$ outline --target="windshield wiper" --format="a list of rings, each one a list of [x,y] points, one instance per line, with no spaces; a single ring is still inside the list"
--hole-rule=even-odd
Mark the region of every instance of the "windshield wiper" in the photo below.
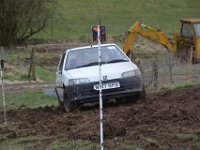
[[[75,67],[78,68],[91,66],[98,65],[98,62],[93,62],[91,63],[79,66]]]
[[[129,60],[123,59],[114,59],[116,60],[112,60],[107,63],[114,63],[123,62],[127,62]]]
[[[127,62],[129,60],[121,59],[115,59],[117,60],[113,60],[108,62],[101,62],[101,64],[110,63],[124,62]],[[98,65],[100,63],[98,62],[94,62],[87,64],[75,67],[76,68],[86,67]]]

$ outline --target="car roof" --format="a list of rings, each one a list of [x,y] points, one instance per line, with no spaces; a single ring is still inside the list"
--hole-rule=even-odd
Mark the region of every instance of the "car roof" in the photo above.
[[[88,45],[90,46],[79,47],[65,50],[65,52],[68,51],[73,51],[78,50],[92,48],[100,46],[98,45]],[[103,46],[116,46],[116,44],[112,43],[110,44],[101,44],[101,48]]]

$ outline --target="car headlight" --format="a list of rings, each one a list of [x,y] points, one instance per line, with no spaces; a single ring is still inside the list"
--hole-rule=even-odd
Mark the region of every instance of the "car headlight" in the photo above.
[[[88,80],[90,79],[84,78],[80,78],[76,79],[70,79],[69,81],[69,85],[77,85],[91,82]]]
[[[135,74],[135,76],[141,76],[141,73],[139,69],[135,69],[137,70],[134,70]]]
[[[134,70],[122,73],[121,77],[122,75],[122,78],[126,78],[136,76],[141,76],[141,71],[140,73],[139,69],[135,69],[137,70]]]

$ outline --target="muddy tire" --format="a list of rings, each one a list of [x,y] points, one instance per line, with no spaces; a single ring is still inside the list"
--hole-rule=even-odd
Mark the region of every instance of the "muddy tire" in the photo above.
[[[62,101],[61,102],[59,98],[58,101],[58,108],[64,110],[64,105]]]
[[[64,100],[63,101],[64,110],[67,112],[72,112],[74,109],[74,104],[75,103],[71,102],[72,101],[68,98],[66,89],[64,89],[63,96]]]
[[[120,98],[116,98],[116,103],[119,105],[123,105],[127,103],[127,98],[122,98],[124,97]]]
[[[139,92],[138,96],[138,100],[141,101],[145,101],[146,99],[146,91],[144,86],[143,85],[143,90]]]
[[[58,104],[59,106],[63,106],[63,102],[59,99],[61,98],[58,98]]]
[[[126,97],[128,98],[126,99],[130,102],[136,101],[134,102],[138,101],[142,102],[146,100],[146,92],[144,86],[143,87],[142,91],[141,91],[136,95]]]
[[[64,109],[63,102],[62,100],[61,102],[61,100],[58,93],[57,89],[55,87],[55,91],[57,96],[58,103],[58,107]]]

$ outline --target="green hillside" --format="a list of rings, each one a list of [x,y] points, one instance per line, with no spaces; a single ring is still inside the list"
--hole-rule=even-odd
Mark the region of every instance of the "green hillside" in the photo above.
[[[138,20],[142,20],[144,24],[155,26],[159,28],[168,34],[179,31],[180,26],[179,22],[180,18],[200,18],[200,0],[136,0],[75,0],[58,0],[58,5],[54,19],[50,20],[48,25],[46,29],[40,33],[35,36],[34,38],[52,39],[56,40],[60,39],[77,38],[83,37],[87,34],[90,35],[90,29],[92,25],[98,24],[99,17],[100,15],[102,19],[101,23],[107,26],[107,35],[117,35],[121,33],[126,32],[133,23]]]

